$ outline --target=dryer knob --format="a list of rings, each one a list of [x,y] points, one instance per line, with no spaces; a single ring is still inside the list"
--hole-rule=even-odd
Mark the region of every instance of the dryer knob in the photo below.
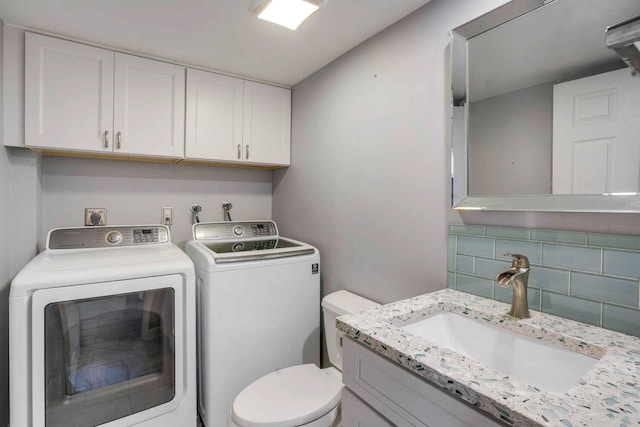
[[[106,241],[111,244],[118,244],[122,241],[123,237],[121,233],[118,231],[110,231],[106,236]]]
[[[233,226],[233,234],[237,236],[242,236],[244,233],[244,229],[242,226],[238,225],[237,224],[234,228]]]

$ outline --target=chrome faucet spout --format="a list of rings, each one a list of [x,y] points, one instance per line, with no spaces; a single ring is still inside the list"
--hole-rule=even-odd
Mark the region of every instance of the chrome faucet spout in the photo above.
[[[527,299],[527,289],[529,272],[530,272],[529,262],[526,256],[517,254],[504,254],[504,255],[513,257],[512,265],[508,270],[498,274],[495,281],[498,285],[505,287],[513,286],[513,296],[511,310],[507,313],[511,316],[521,319],[530,317]]]

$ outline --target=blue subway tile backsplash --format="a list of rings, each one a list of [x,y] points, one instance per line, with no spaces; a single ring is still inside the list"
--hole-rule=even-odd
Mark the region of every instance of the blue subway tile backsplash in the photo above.
[[[463,274],[456,273],[455,283],[456,289],[465,292],[488,298],[493,298],[493,290],[494,286],[492,280],[485,279]]]
[[[527,256],[531,264],[528,298],[529,308],[536,310],[633,335],[640,337],[640,236],[607,234],[558,230],[546,230],[476,225],[449,225],[447,287],[509,303],[512,297],[512,288],[504,288],[494,283],[495,275],[510,267],[510,257],[505,257],[503,253],[519,253]]]
[[[613,276],[635,278],[640,277],[640,251],[620,251],[609,249],[605,249],[603,252],[603,274],[607,274]]]
[[[604,304],[602,314],[602,327],[609,329],[616,330],[631,335],[638,335],[638,330],[640,327],[640,310],[637,310],[625,307],[608,304]]]
[[[475,269],[474,274],[477,276],[489,279],[494,279],[497,274],[508,269],[511,265],[511,261],[498,260],[490,258],[475,257]]]
[[[601,270],[601,249],[581,246],[575,246],[552,244],[545,244],[543,246],[542,264],[552,266],[588,272],[594,272],[599,273]]]
[[[469,255],[465,255],[457,254],[455,263],[457,272],[473,274],[474,270],[474,257]]]
[[[477,237],[463,236],[458,236],[457,241],[457,253],[460,254],[475,255],[490,256],[494,256],[494,239]]]
[[[571,319],[596,326],[600,326],[601,318],[601,303],[589,300],[583,300],[549,292],[543,292],[542,299],[542,311],[551,314]]]
[[[486,227],[486,236],[495,237],[500,237],[512,239],[529,240],[530,233],[530,229],[516,228],[494,227]]]
[[[593,246],[598,246],[610,248],[616,248],[638,250],[640,251],[640,236],[634,236],[616,235],[593,233],[588,233],[588,245]]]
[[[562,231],[556,230],[531,230],[531,240],[550,242],[563,243],[581,245],[585,245],[587,242],[587,233],[585,232]]]
[[[571,288],[570,295],[582,297],[605,302],[623,305],[638,301],[638,281],[609,277],[602,275],[596,275],[577,272],[571,272],[570,280],[571,282]]]
[[[529,277],[529,285],[538,288],[565,294],[569,294],[569,278],[570,276],[569,271],[555,268],[551,268],[539,266],[535,266],[537,267],[531,271]]]

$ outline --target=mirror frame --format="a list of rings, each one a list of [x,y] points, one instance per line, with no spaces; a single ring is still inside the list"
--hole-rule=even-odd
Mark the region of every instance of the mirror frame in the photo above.
[[[451,197],[452,207],[457,210],[522,211],[636,213],[640,212],[640,194],[630,195],[576,195],[572,194],[562,195],[545,194],[492,196],[469,196],[468,191],[468,179],[467,136],[469,107],[466,101],[469,85],[468,40],[480,34],[538,8],[559,0],[513,0],[451,31],[450,43],[451,109]]]

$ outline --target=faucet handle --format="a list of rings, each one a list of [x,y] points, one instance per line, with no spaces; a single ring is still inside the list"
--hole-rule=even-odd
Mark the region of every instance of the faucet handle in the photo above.
[[[513,258],[512,261],[512,267],[521,268],[529,268],[530,266],[528,258],[526,256],[519,254],[504,253],[503,256],[508,257],[506,256],[510,256]]]

